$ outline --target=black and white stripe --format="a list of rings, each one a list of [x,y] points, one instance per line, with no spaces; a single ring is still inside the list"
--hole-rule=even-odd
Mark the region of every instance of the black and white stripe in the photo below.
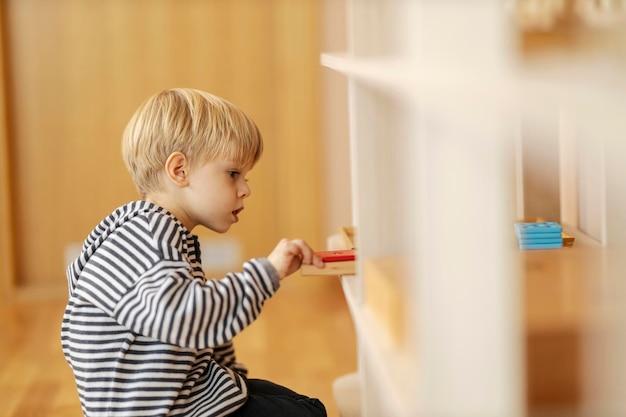
[[[138,201],[118,208],[91,232],[85,242],[81,254],[67,269],[70,298],[64,315],[62,327],[62,346],[67,360],[73,370],[85,416],[223,416],[233,411],[245,401],[247,391],[242,376],[248,371],[237,362],[231,339],[257,318],[265,301],[274,294],[279,285],[275,270],[265,258],[245,262],[242,272],[229,274],[221,280],[205,280],[200,261],[200,250],[196,237],[168,212],[148,202]]]

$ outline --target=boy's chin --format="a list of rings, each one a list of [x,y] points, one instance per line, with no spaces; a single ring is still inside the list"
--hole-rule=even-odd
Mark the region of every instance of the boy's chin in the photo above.
[[[226,225],[228,226],[214,227],[216,226],[210,227],[206,227],[209,229],[219,234],[223,234],[229,231],[231,227],[231,225]]]

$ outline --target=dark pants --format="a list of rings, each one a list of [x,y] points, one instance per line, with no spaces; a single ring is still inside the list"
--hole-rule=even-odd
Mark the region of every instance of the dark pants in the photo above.
[[[324,406],[318,399],[310,398],[268,381],[257,379],[248,379],[247,383],[249,391],[249,396],[245,404],[238,410],[229,416],[231,417],[327,417],[326,411]]]

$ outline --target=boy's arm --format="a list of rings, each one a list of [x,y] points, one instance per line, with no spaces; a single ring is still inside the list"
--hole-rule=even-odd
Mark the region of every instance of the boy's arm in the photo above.
[[[179,262],[161,262],[158,266],[147,271],[140,278],[119,300],[113,312],[114,318],[121,324],[140,334],[171,344],[188,348],[200,349],[218,346],[226,343],[256,319],[266,301],[275,293],[279,286],[277,273],[267,259],[259,258],[244,263],[243,271],[239,273],[231,273],[221,279],[203,280],[192,276],[187,264]]]

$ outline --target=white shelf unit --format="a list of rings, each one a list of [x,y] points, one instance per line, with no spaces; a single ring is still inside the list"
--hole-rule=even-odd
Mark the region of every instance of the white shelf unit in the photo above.
[[[586,228],[601,244],[608,245],[607,234],[613,234],[615,244],[626,242],[624,232],[609,231],[609,225],[624,226],[625,199],[607,196],[620,188],[626,171],[609,148],[625,156],[623,142],[616,139],[626,131],[615,110],[624,108],[623,76],[606,65],[570,59],[520,64],[515,40],[517,32],[501,1],[353,0],[347,1],[348,52],[321,54],[321,64],[348,77],[353,215],[359,259],[356,276],[344,277],[344,289],[357,331],[359,363],[358,368],[361,416],[513,417],[527,415],[524,378],[524,339],[521,278],[523,274],[511,227],[525,215],[525,168],[539,172],[520,144],[542,123],[532,117],[546,115],[555,128],[549,139],[558,151],[547,158],[557,164],[557,210],[575,227]],[[599,145],[591,133],[599,131],[605,135]],[[604,74],[604,87],[595,82]]]
[[[349,80],[350,130],[352,155],[353,203],[359,255],[359,275],[345,279],[345,289],[358,333],[363,416],[466,415],[486,416],[519,415],[521,410],[520,367],[517,350],[516,280],[501,277],[511,276],[509,235],[510,219],[512,149],[501,139],[511,115],[506,105],[507,96],[495,82],[485,89],[485,71],[498,72],[487,65],[472,65],[443,49],[424,51],[425,38],[444,29],[433,22],[444,13],[447,24],[468,25],[466,15],[487,21],[493,9],[485,5],[446,10],[427,2],[387,1],[354,1],[349,4],[350,51],[346,54],[323,54],[322,65],[345,74]],[[404,275],[388,267],[390,261],[403,264]],[[482,26],[475,39],[500,28]],[[495,260],[487,269],[482,262],[485,255]],[[464,69],[450,64],[457,59]],[[424,54],[435,54],[424,62]],[[472,245],[468,246],[466,236],[471,236]],[[494,53],[486,48],[481,55]],[[467,82],[471,77],[482,82]]]

